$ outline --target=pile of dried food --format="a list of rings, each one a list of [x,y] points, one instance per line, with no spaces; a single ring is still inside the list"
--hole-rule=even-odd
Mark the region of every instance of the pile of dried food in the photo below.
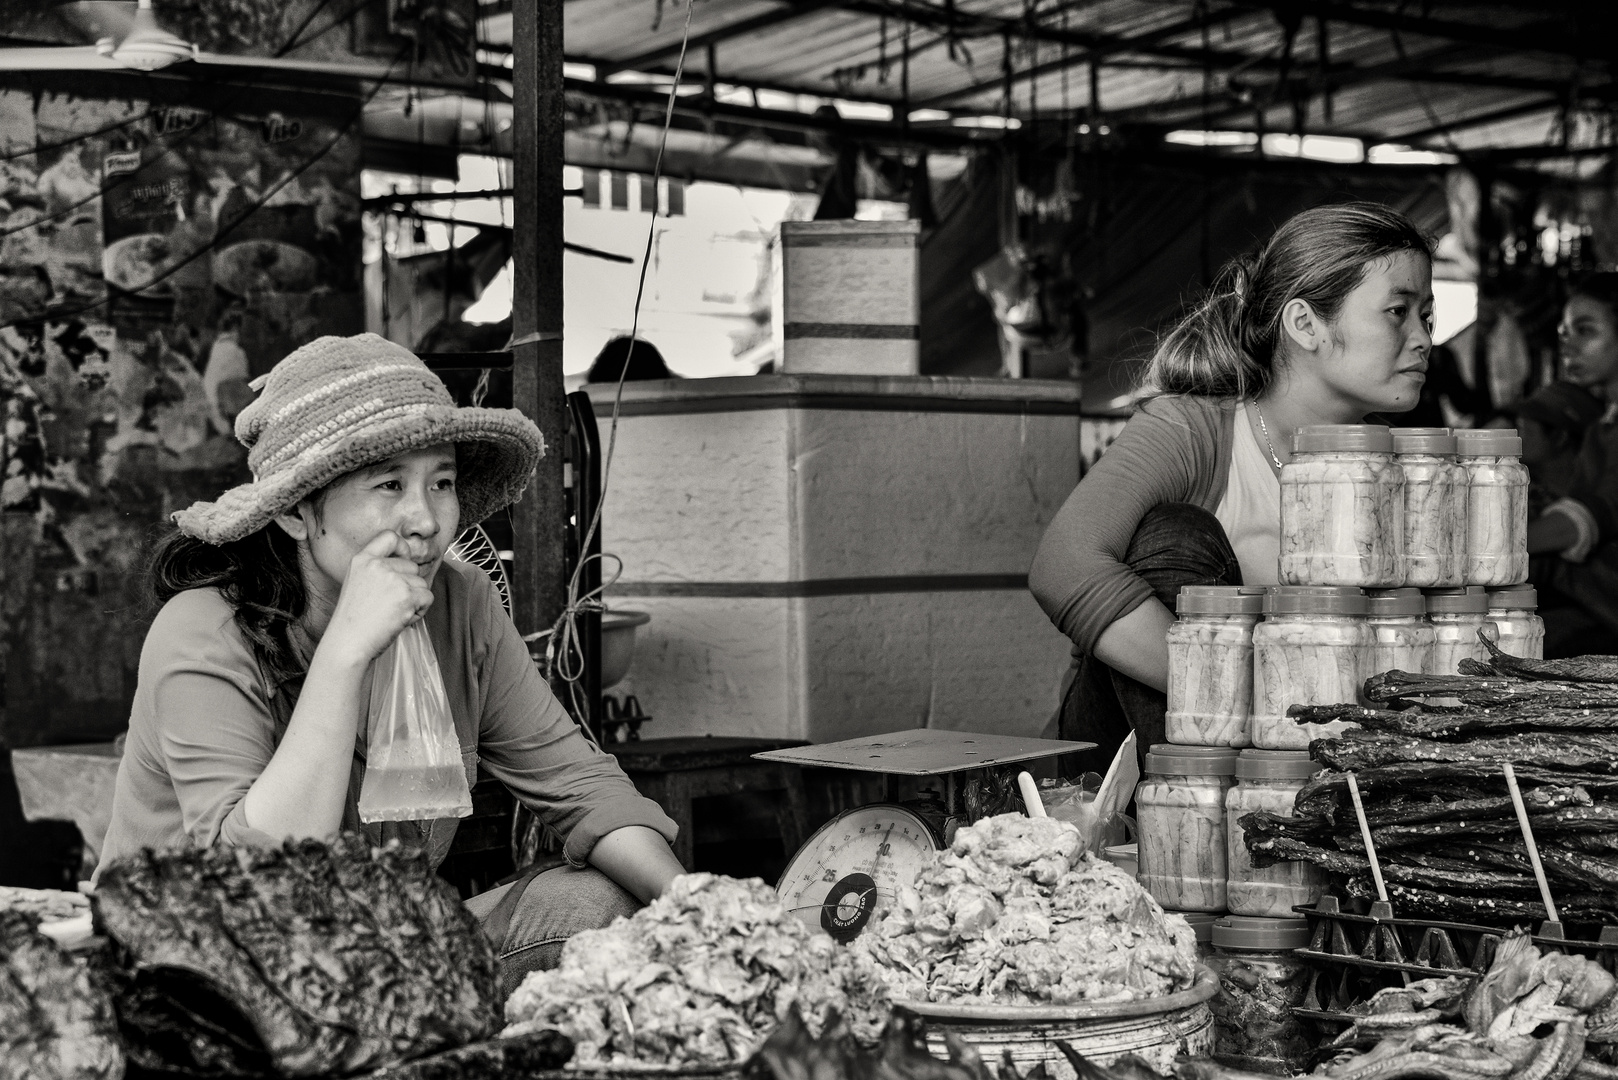
[[[833,1012],[843,1017],[858,1038],[872,1043],[888,1019],[888,997],[882,979],[869,960],[808,927],[783,907],[774,891],[758,879],[738,880],[699,872],[676,878],[660,899],[608,928],[581,932],[566,942],[558,969],[531,973],[506,1002],[507,1037],[547,1027],[561,1031],[575,1042],[578,1063],[722,1064],[746,1060],[795,1004],[816,1035]]]
[[[1360,1018],[1331,1045],[1337,1055],[1314,1074],[1334,1080],[1392,1080],[1418,1076],[1446,1080],[1494,1080],[1509,1077],[1525,1080],[1609,1080],[1618,1073],[1610,1064],[1618,1035],[1618,980],[1594,961],[1577,955],[1539,952],[1525,932],[1515,932],[1504,938],[1485,976],[1469,989],[1462,979],[1433,979],[1379,992],[1359,1009]]]
[[[373,846],[350,833],[329,844],[302,840],[273,850],[147,851],[105,867],[91,905],[104,946],[70,955],[37,928],[37,913],[0,912],[0,1080],[120,1080],[127,1064],[131,1074],[232,1078],[342,1075],[375,1069],[388,1080],[434,1080],[523,1074],[564,1065],[573,1052],[566,1037],[551,1031],[499,1043],[490,1039],[500,1022],[495,958],[480,926],[417,849]]]
[[[20,912],[0,912],[0,1078],[22,1080],[121,1080],[125,1071],[125,1059],[119,1039],[111,1001],[105,989],[95,983],[86,967],[70,958],[56,943],[35,930],[36,920]]]
[[[495,957],[478,924],[419,851],[394,845],[375,849],[361,836],[347,834],[329,845],[313,841],[290,842],[278,850],[224,849],[142,853],[104,867],[93,902],[98,927],[109,937],[121,987],[120,1014],[132,1048],[150,1067],[299,1076],[333,1074],[376,1068],[484,1038],[499,1024]]]
[[[1355,773],[1391,901],[1401,913],[1502,925],[1547,917],[1500,766],[1512,761],[1561,917],[1568,922],[1618,922],[1618,657],[1586,657],[1556,662],[1506,656],[1485,638],[1489,661],[1464,661],[1457,676],[1415,675],[1393,670],[1367,680],[1366,697],[1383,708],[1343,705],[1291,708],[1297,722],[1355,721],[1361,728],[1312,743],[1312,755],[1326,768],[1298,793],[1292,817],[1258,811],[1239,819],[1256,865],[1304,859],[1343,877],[1349,896],[1375,897],[1369,864],[1347,788],[1346,772]],[[1430,698],[1459,699],[1460,706],[1433,706]]]
[[[1196,973],[1196,936],[1182,916],[1168,914],[1125,872],[1086,853],[1077,827],[1061,820],[1008,814],[982,820],[958,831],[950,848],[909,887],[902,888],[895,906],[880,924],[856,940],[853,948],[874,958],[887,976],[895,999],[1011,1004],[1130,1000],[1161,996],[1191,987]]]

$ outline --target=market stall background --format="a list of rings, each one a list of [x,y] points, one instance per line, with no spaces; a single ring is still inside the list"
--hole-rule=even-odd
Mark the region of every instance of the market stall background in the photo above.
[[[665,159],[666,175],[907,202],[921,221],[921,365],[925,373],[1078,376],[1085,410],[1116,414],[1150,334],[1219,263],[1297,208],[1352,193],[1393,201],[1450,242],[1445,268],[1481,280],[1481,326],[1456,348],[1484,411],[1554,370],[1551,325],[1561,281],[1618,251],[1611,172],[1611,12],[1594,5],[1433,3],[1417,11],[1378,2],[1056,4],[819,2],[708,3],[692,10],[692,47]],[[407,70],[385,76],[231,75],[183,64],[159,73],[0,74],[5,209],[0,357],[5,424],[3,745],[103,740],[123,727],[144,620],[135,577],[150,529],[169,509],[224,486],[242,466],[225,430],[244,381],[309,333],[357,330],[360,317],[358,173],[364,167],[453,176],[459,152],[512,153],[511,4],[363,2],[336,12],[316,0],[159,7],[169,26],[208,51],[380,64],[408,54]],[[648,171],[682,26],[673,6],[617,0],[573,0],[564,7],[569,164],[624,174]],[[1019,241],[1047,258],[1041,296],[1061,313],[1013,349],[1005,347],[990,304],[968,286],[972,270]],[[42,6],[0,3],[8,43],[84,44],[84,38]],[[22,878],[56,871],[22,864],[22,841],[0,861]],[[1097,450],[1108,421],[1093,420],[1080,438]],[[928,157],[966,161],[932,180]],[[142,290],[141,261],[165,278]],[[127,187],[145,206],[102,195]]]

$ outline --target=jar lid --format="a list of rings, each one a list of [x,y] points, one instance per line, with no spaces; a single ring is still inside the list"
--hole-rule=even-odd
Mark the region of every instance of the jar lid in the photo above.
[[[1490,602],[1483,586],[1468,586],[1464,587],[1431,589],[1425,591],[1428,614],[1482,614],[1487,612]]]
[[[1207,912],[1178,911],[1170,909],[1165,909],[1165,914],[1177,914],[1184,918],[1190,925],[1196,936],[1196,940],[1201,944],[1211,944],[1213,927],[1216,921],[1224,916],[1220,914]]]
[[[1235,774],[1238,779],[1306,779],[1314,775],[1320,768],[1311,758],[1308,750],[1272,750],[1244,749],[1239,752],[1235,767]]]
[[[1262,609],[1262,595],[1236,586],[1182,586],[1176,600],[1176,611],[1181,614],[1258,614]]]
[[[1360,588],[1340,586],[1270,586],[1265,591],[1263,610],[1265,614],[1325,614],[1364,615],[1367,611],[1366,595]]]
[[[1405,587],[1392,589],[1370,590],[1367,594],[1368,612],[1371,617],[1388,616],[1420,616],[1425,614],[1427,610],[1426,600],[1419,588]]]
[[[1462,456],[1520,456],[1522,448],[1517,429],[1487,428],[1483,429],[1462,429],[1455,432],[1458,454]]]
[[[1389,429],[1378,425],[1309,425],[1296,429],[1293,451],[1302,453],[1328,451],[1356,451],[1378,453],[1392,453],[1394,448]]]
[[[1486,589],[1489,609],[1520,609],[1533,610],[1537,609],[1537,590],[1532,584],[1520,584]]]
[[[1227,915],[1214,922],[1211,942],[1217,947],[1263,950],[1288,950],[1307,947],[1310,941],[1309,924],[1305,918],[1274,918]]]
[[[1395,453],[1406,454],[1451,455],[1456,453],[1456,440],[1450,429],[1441,427],[1417,427],[1403,428],[1395,427],[1390,430]]]
[[[1234,774],[1237,756],[1236,748],[1196,746],[1162,743],[1152,745],[1145,757],[1145,770],[1147,774],[1168,775],[1208,775],[1229,776]]]

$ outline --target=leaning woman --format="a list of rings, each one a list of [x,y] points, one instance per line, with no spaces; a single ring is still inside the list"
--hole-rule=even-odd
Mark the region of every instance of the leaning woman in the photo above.
[[[1128,732],[1135,731],[1141,751],[1164,738],[1168,657],[1165,637],[1181,585],[1275,585],[1279,550],[1279,473],[1291,454],[1295,430],[1308,425],[1366,423],[1374,414],[1404,412],[1418,401],[1432,341],[1431,246],[1408,219],[1381,204],[1350,203],[1307,210],[1285,222],[1257,255],[1225,266],[1209,293],[1163,338],[1144,375],[1144,399],[1117,439],[1086,475],[1049,526],[1030,571],[1030,588],[1050,619],[1073,640],[1077,665],[1060,713],[1061,736],[1098,743],[1082,765],[1103,770]]]
[[[160,608],[144,642],[129,730],[101,865],[146,848],[268,845],[355,829],[377,844],[396,838],[424,848],[433,866],[443,860],[458,825],[454,819],[366,824],[357,815],[373,663],[407,626],[422,620],[437,656],[469,783],[481,764],[564,838],[565,864],[467,902],[494,939],[508,992],[527,971],[556,965],[564,939],[581,929],[602,926],[658,896],[682,870],[669,848],[676,827],[569,718],[541,678],[488,577],[445,554],[458,533],[517,500],[544,451],[540,431],[516,410],[458,408],[442,383],[414,354],[375,335],[321,338],[282,359],[235,422],[255,480],[173,515],[179,530],[159,542],[150,573]]]

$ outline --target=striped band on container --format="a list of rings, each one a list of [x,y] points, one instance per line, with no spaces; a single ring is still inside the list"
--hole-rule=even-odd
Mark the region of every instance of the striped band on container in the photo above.
[[[913,248],[918,246],[918,231],[868,234],[852,233],[822,234],[808,234],[793,232],[782,232],[781,245],[787,248],[834,248],[857,249],[888,248]]]
[[[1006,573],[1002,574],[943,574],[811,579],[791,581],[625,582],[621,581],[609,586],[608,593],[617,597],[792,598],[805,598],[890,593],[1027,590],[1027,574]]]
[[[804,339],[870,339],[893,340],[919,340],[919,324],[827,323],[802,322],[785,322],[784,327],[784,337],[789,340]]]

